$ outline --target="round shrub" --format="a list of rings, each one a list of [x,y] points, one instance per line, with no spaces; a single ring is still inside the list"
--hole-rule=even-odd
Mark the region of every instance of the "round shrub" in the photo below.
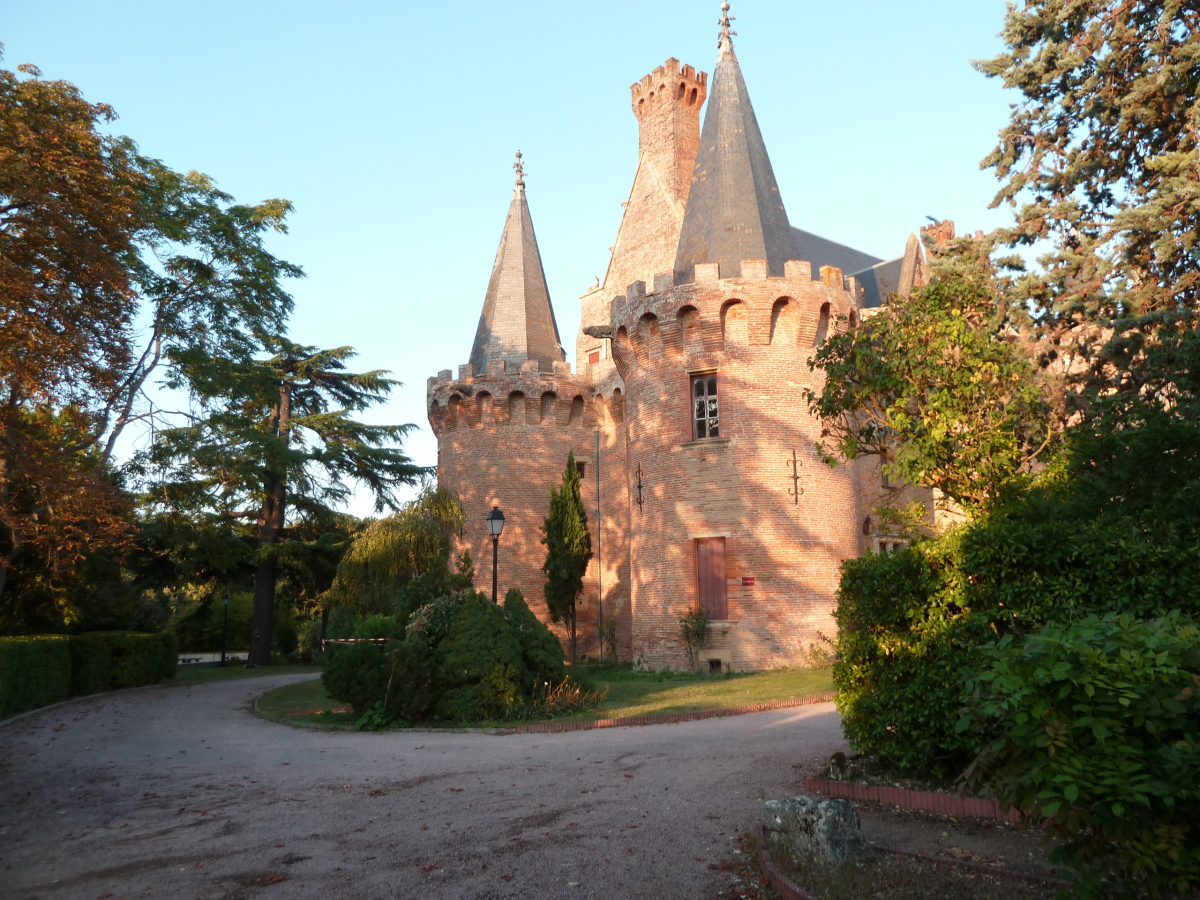
[[[355,714],[361,715],[378,702],[384,699],[387,689],[389,666],[384,654],[372,644],[334,645],[327,650],[321,678],[326,690],[331,697],[350,704]]]
[[[523,663],[529,677],[528,683],[522,686],[527,695],[543,692],[538,689],[562,683],[566,677],[563,649],[556,635],[532,613],[519,589],[513,588],[506,593],[503,606],[520,645]]]
[[[438,699],[439,694],[436,678],[437,660],[434,652],[423,640],[397,642],[388,653],[388,682],[383,699],[384,708],[393,717],[413,721],[424,719],[430,715]]]
[[[461,609],[438,648],[438,678],[442,691],[435,709],[439,718],[457,721],[478,720],[502,716],[514,707],[522,705],[525,696],[522,690],[523,683],[531,683],[532,679],[524,664],[521,647],[505,613],[482,595],[472,591],[463,598]]]

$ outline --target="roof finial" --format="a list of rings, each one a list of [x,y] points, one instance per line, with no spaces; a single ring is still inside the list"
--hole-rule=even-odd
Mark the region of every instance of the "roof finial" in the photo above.
[[[524,188],[525,184],[524,179],[524,175],[521,150],[517,150],[515,155],[516,160],[512,167],[516,170],[516,187],[520,188]]]
[[[737,18],[729,15],[730,5],[728,0],[724,0],[721,6],[722,14],[718,24],[722,27],[719,34],[718,49],[727,46],[732,50],[732,43],[731,36],[738,34],[730,29],[731,22]]]

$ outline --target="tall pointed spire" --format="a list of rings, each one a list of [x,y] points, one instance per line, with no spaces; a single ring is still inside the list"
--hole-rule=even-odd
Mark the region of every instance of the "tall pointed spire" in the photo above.
[[[733,46],[729,2],[722,3],[717,60],[674,267],[677,282],[691,282],[697,263],[720,263],[720,277],[740,276],[740,262],[745,259],[767,259],[769,275],[782,275],[785,260],[800,258]]]
[[[553,362],[565,360],[552,307],[525,193],[525,179],[521,152],[517,151],[514,166],[517,179],[494,264],[470,358],[476,373],[483,373],[493,361],[504,361],[510,369],[518,368],[525,360],[537,359],[541,369],[550,370]]]

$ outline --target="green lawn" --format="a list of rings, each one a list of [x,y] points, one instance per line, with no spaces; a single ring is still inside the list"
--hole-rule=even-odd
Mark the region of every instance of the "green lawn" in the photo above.
[[[321,670],[319,666],[307,665],[265,666],[249,669],[245,668],[243,662],[235,665],[224,667],[203,668],[184,666],[178,666],[174,680],[177,683],[193,684],[221,680],[295,674],[319,674]]]
[[[592,675],[598,686],[609,686],[606,701],[596,710],[570,717],[566,721],[578,721],[718,709],[790,699],[821,696],[833,690],[831,668],[780,670],[718,676],[664,675],[633,673],[627,671],[597,672]]]
[[[782,670],[710,677],[693,675],[636,673],[617,669],[588,671],[598,687],[608,686],[608,697],[598,709],[566,718],[562,721],[581,721],[718,709],[791,699],[817,697],[833,691],[830,669]],[[319,715],[294,715],[321,710],[330,710],[341,705],[327,695],[320,679],[279,688],[264,695],[258,703],[261,711],[278,719],[330,726],[349,724],[353,719],[352,714],[327,712]]]

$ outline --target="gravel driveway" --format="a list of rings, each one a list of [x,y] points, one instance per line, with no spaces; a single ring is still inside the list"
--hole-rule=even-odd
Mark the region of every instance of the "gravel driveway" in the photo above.
[[[731,853],[731,838],[761,818],[761,800],[797,793],[801,766],[809,771],[844,744],[832,704],[664,726],[607,729],[558,734],[495,736],[471,733],[335,733],[282,727],[246,711],[260,692],[312,676],[282,676],[194,685],[145,688],[67,704],[0,727],[0,896],[15,898],[374,898],[442,896],[460,898],[713,898],[729,878],[712,866]]]

